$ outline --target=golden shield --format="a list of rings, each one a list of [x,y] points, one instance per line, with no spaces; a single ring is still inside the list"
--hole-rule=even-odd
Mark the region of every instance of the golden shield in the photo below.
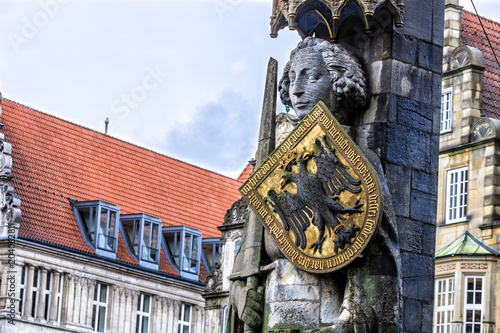
[[[297,267],[313,273],[328,273],[346,266],[362,253],[373,237],[381,221],[383,196],[378,175],[363,154],[321,101],[313,109],[272,153],[239,189],[241,193],[285,256]]]

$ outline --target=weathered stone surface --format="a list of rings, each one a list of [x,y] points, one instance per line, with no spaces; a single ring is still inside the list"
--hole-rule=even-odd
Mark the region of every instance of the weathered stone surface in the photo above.
[[[393,197],[400,199],[393,202],[395,213],[399,216],[410,217],[410,205],[411,183],[411,170],[407,168],[393,164],[388,164],[386,168],[387,180],[389,184],[398,184],[398,186],[391,186],[390,191]]]
[[[398,116],[399,124],[423,131],[428,131],[432,126],[432,120],[433,112],[432,108],[428,105],[420,103],[415,102],[404,98],[400,98],[398,104],[399,108],[399,112]]]
[[[431,278],[434,274],[434,268],[433,261],[431,257],[415,253],[403,252],[401,255],[401,257],[403,268],[402,274],[403,278],[423,278],[431,276]]]
[[[434,174],[430,174],[420,171],[412,171],[412,188],[420,191],[426,193],[430,194],[437,195],[437,176]]]
[[[394,44],[398,45],[398,47],[393,49],[393,55],[394,59],[399,60],[406,63],[415,64],[417,57],[417,40],[412,36],[406,35],[395,31],[393,38],[394,38]]]
[[[430,166],[430,156],[428,153],[430,149],[430,138],[428,134],[417,130],[408,128],[400,125],[390,124],[388,130],[388,146],[387,157],[388,161],[394,163],[421,170],[427,170]]]
[[[412,99],[416,101],[428,104],[432,104],[433,84],[433,74],[431,71],[425,70],[416,66],[397,61],[393,61],[391,84],[391,88],[392,92],[398,95]]]
[[[415,223],[409,219],[401,217],[398,217],[398,226],[401,248],[403,250],[418,253],[422,252],[423,248],[423,227],[420,223]]]
[[[422,319],[422,303],[418,301],[410,299],[405,299],[404,306],[404,316],[405,332],[420,332],[421,325]]]
[[[410,216],[413,220],[417,220],[429,223],[430,224],[435,224],[435,217],[437,206],[437,199],[435,195],[433,195],[415,190],[413,190],[411,196],[411,205]]]

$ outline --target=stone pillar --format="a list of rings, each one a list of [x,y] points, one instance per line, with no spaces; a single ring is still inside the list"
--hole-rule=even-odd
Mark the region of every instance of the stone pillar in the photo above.
[[[132,301],[131,296],[131,290],[126,288],[124,288],[124,306],[123,311],[125,315],[125,318],[123,328],[124,326],[123,332],[127,333],[130,332],[131,328],[130,313],[131,315],[131,305]]]
[[[160,313],[159,318],[161,318],[161,331],[159,332],[167,332],[168,330],[168,320],[170,313],[172,310],[172,300],[165,298],[167,297],[162,297],[161,300],[161,308],[159,309]]]
[[[87,285],[86,283],[87,293],[87,302],[82,304],[82,308],[85,308],[85,317],[84,315],[85,320],[83,321],[82,319],[82,323],[88,327],[92,327],[92,321],[93,303],[94,291],[95,293],[96,280],[91,279],[87,279]],[[108,299],[108,304],[112,304],[111,303]]]
[[[130,323],[130,331],[131,333],[135,333],[136,332],[137,318],[137,313],[138,299],[140,296],[140,292],[133,290],[135,291],[131,291],[131,298]],[[151,312],[151,307],[150,310]]]
[[[24,309],[24,314],[23,318],[32,318],[32,313],[33,302],[37,300],[33,300],[33,289],[34,273],[35,267],[32,265],[28,265],[28,277],[27,277],[25,290],[26,294]]]
[[[444,72],[448,70],[448,63],[451,54],[454,49],[461,45],[460,41],[461,25],[461,15],[463,7],[459,5],[459,0],[446,0],[445,11],[444,33],[443,56],[443,70]]]
[[[79,304],[78,309],[79,307],[79,321],[78,321],[81,325],[85,325],[86,324],[87,316],[87,308],[89,299],[89,290],[88,286],[89,280],[88,278],[82,278],[81,283],[81,300],[78,304]]]
[[[198,305],[194,306],[193,306],[191,322],[195,332],[203,333],[204,321],[204,308]]]
[[[110,332],[119,332],[119,320],[121,311],[120,306],[121,297],[120,297],[119,293],[120,289],[117,285],[113,285],[112,290],[112,295],[111,293],[112,298],[110,300],[111,311],[110,312],[111,316],[110,327]]]
[[[52,272],[53,276],[53,280],[51,296],[51,304],[46,306],[50,306],[49,317],[49,324],[53,325],[57,323],[58,305],[58,292],[60,285],[60,279],[61,273],[55,270]]]
[[[175,301],[172,301],[172,317],[171,328],[173,333],[177,332],[179,324],[179,313],[181,309],[181,302],[177,300],[173,300]]]
[[[1,273],[0,278],[1,282],[0,287],[0,311],[1,311],[6,308],[7,302],[7,296],[10,282],[8,280],[8,260],[3,260],[0,262],[1,266]]]
[[[84,278],[75,276],[75,295],[73,313],[73,323],[78,324],[80,323],[80,315],[82,296],[82,285],[84,281]]]
[[[71,323],[74,321],[73,316],[74,311],[73,310],[74,305],[75,287],[76,282],[75,280],[75,276],[71,274],[67,274],[64,282],[63,297],[64,300],[61,312],[61,319],[65,319],[65,323]]]
[[[46,303],[45,305],[45,300],[47,281],[47,269],[43,267],[39,269],[41,270],[41,275],[40,282],[38,292],[38,304],[36,317],[37,321],[43,321],[46,319],[44,318]],[[50,275],[49,278],[50,280]]]

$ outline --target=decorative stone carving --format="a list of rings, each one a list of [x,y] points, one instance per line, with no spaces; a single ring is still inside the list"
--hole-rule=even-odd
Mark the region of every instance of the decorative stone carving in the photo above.
[[[336,31],[335,27],[343,17],[343,12],[351,1],[355,4],[359,11],[349,11],[351,15],[360,15],[365,23],[365,28],[368,32],[372,30],[372,19],[377,10],[383,6],[387,6],[394,16],[394,24],[399,27],[403,26],[404,7],[403,0],[314,0],[283,0],[274,2],[271,20],[271,37],[277,37],[278,31],[288,25],[290,30],[298,30],[300,35],[304,38],[312,35],[313,31],[305,31],[300,28],[298,22],[304,17],[308,16],[309,21],[311,18],[310,12],[313,12],[319,23],[326,24],[330,33],[330,37],[332,41],[336,39]],[[312,27],[316,24],[308,24]],[[324,9],[325,5],[328,10]],[[356,12],[356,14],[351,13]]]
[[[494,138],[498,138],[500,134],[500,120],[489,118],[479,118],[472,124],[471,131],[471,142],[476,142]]]
[[[248,205],[246,202],[243,198],[238,199],[235,203],[234,202],[230,209],[228,209],[226,214],[224,218],[224,224],[228,223],[243,222],[248,218],[248,212],[249,214]]]
[[[221,291],[222,289],[222,279],[223,277],[220,263],[218,262],[217,262],[212,269],[206,280],[206,288],[207,292]]]
[[[21,211],[20,209],[21,201],[17,194],[14,193],[14,187],[9,184],[3,184],[0,189],[1,204],[2,220],[2,224],[7,225],[12,225],[16,226],[19,224],[21,217]]]
[[[452,70],[469,66],[474,66],[483,69],[485,68],[484,56],[480,50],[474,47],[464,45],[456,48],[453,52],[450,58],[449,63],[449,69]]]

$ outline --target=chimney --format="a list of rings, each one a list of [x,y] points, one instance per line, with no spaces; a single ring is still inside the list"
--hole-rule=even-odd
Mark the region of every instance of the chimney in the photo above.
[[[105,122],[105,133],[107,136],[108,132],[108,127],[109,121],[109,117],[106,117]]]

